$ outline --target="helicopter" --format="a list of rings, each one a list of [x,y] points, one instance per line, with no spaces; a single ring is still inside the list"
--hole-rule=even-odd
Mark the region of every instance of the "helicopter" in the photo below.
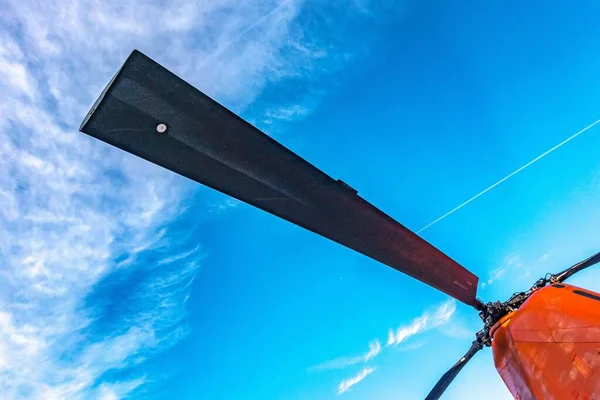
[[[102,92],[81,124],[80,131],[109,144],[272,214],[365,255],[414,278],[475,309],[484,324],[467,351],[440,379],[424,400],[438,400],[457,375],[474,355],[485,347],[491,347],[496,369],[514,398],[520,400],[591,400],[600,398],[600,294],[564,283],[569,277],[600,262],[600,252],[564,270],[541,278],[525,291],[515,293],[506,301],[484,302],[477,297],[478,277],[416,234],[359,196],[357,191],[342,180],[334,179],[142,53],[134,50]]]

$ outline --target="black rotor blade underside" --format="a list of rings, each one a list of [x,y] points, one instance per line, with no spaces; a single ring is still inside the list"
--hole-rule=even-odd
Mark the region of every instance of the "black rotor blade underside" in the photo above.
[[[478,278],[440,251],[363,199],[345,183],[333,179],[262,132],[141,53],[134,51],[100,96],[82,124],[81,131],[110,144],[243,201],[337,242],[407,274],[469,305],[480,307],[476,296]],[[158,124],[166,124],[166,132],[160,134],[157,129]]]
[[[448,387],[458,374],[463,368],[478,351],[483,347],[479,341],[475,340],[470,348],[464,356],[443,375],[434,387],[427,396],[424,400],[435,400],[439,399]]]
[[[600,251],[594,255],[585,260],[584,260],[561,272],[557,274],[553,275],[554,281],[559,282],[564,282],[573,275],[579,272],[596,264],[600,263]]]

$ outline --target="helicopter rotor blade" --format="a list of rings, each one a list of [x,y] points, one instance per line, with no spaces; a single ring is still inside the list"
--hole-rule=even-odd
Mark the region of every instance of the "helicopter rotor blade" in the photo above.
[[[563,282],[573,275],[600,262],[600,252],[584,260],[561,272],[552,276],[552,280],[555,282]]]
[[[483,348],[483,346],[479,340],[475,340],[465,355],[444,374],[436,384],[424,400],[435,400],[439,399],[448,387],[458,374],[463,368],[477,352]]]
[[[80,130],[89,135],[289,221],[366,255],[438,289],[462,302],[477,308],[482,307],[476,296],[478,281],[476,276],[430,244],[360,197],[357,192],[342,181],[333,179],[262,132],[138,51],[134,51],[108,85],[83,121]]]

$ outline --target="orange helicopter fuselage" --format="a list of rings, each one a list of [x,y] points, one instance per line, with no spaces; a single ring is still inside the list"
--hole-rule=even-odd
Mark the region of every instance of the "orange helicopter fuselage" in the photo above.
[[[553,284],[540,289],[533,293],[519,309],[507,315],[495,324],[491,330],[493,355],[496,368],[515,399],[528,400],[600,400],[600,294],[566,284]]]

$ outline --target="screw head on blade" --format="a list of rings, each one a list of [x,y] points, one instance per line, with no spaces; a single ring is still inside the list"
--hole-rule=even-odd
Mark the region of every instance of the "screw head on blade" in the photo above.
[[[159,133],[165,133],[167,129],[167,128],[166,124],[162,123],[161,123],[157,125],[156,130]]]

